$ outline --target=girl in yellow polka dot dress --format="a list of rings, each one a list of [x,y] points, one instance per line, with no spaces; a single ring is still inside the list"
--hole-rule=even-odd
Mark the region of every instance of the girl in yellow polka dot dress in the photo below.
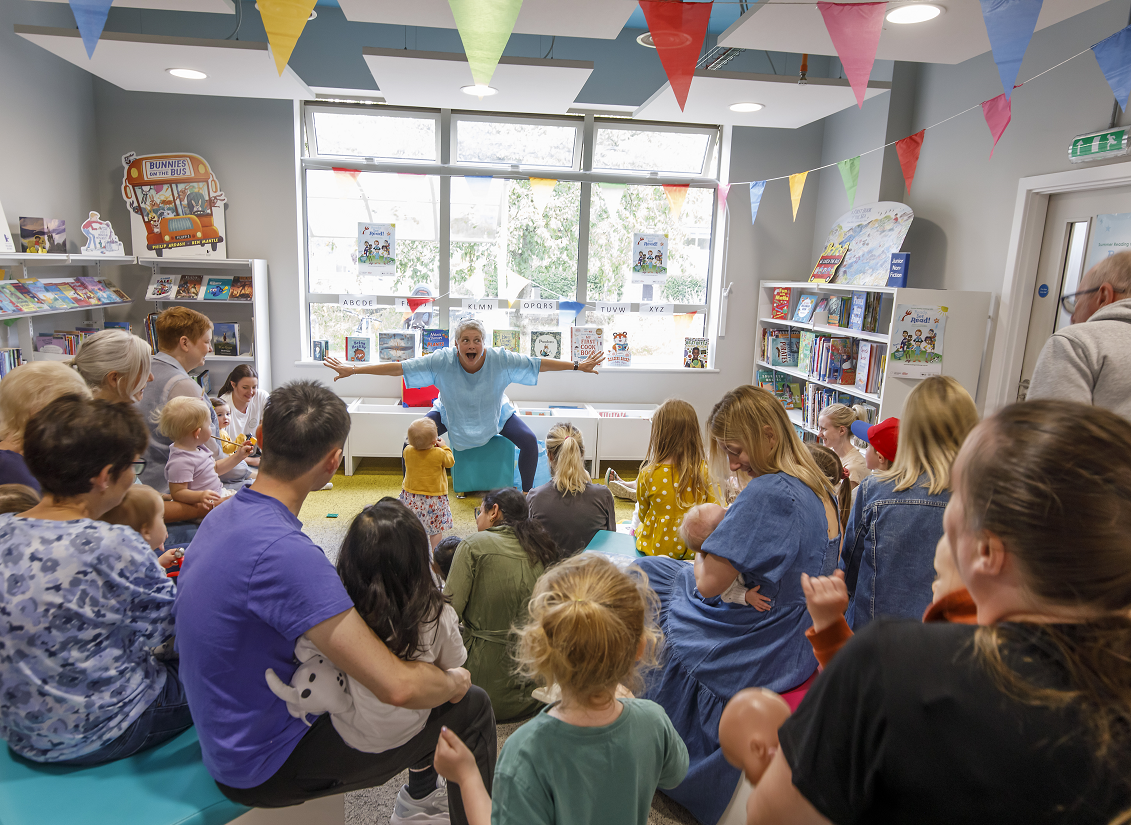
[[[640,524],[636,531],[637,549],[646,555],[664,555],[679,559],[692,559],[694,554],[678,535],[678,529],[687,510],[696,505],[708,502],[717,503],[715,492],[710,485],[698,418],[693,407],[685,401],[672,399],[662,403],[653,416],[648,450],[637,480],[638,517]]]

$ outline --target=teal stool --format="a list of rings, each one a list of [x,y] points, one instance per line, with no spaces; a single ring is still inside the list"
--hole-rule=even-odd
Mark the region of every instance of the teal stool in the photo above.
[[[598,530],[584,550],[610,554],[637,557],[646,555],[637,551],[635,537],[622,533],[603,530]]]
[[[484,445],[467,450],[453,450],[455,461],[452,471],[453,488],[458,494],[473,491],[488,491],[500,488],[509,488],[514,486],[514,473],[516,448],[511,441],[497,434]]]

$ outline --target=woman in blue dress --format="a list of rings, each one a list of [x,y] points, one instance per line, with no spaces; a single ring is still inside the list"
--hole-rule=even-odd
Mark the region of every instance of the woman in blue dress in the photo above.
[[[738,786],[740,772],[726,763],[718,739],[719,718],[727,701],[742,688],[761,686],[782,694],[807,682],[818,666],[804,633],[810,624],[800,583],[801,574],[830,575],[836,567],[841,541],[833,490],[796,434],[780,401],[761,387],[743,386],[730,392],[716,405],[707,423],[712,464],[749,479],[715,531],[705,540],[693,566],[663,556],[638,560],[661,601],[660,620],[666,639],[663,665],[649,681],[646,697],[662,705],[689,749],[691,766],[685,781],[666,794],[687,807],[702,824],[715,825]],[[766,612],[719,599],[738,577],[747,588],[759,587],[759,595],[770,599],[771,606]]]
[[[357,374],[403,376],[407,388],[438,387],[440,394],[428,417],[434,420],[440,434],[447,432],[453,450],[467,450],[484,445],[496,434],[511,440],[519,449],[519,467],[524,493],[532,488],[538,460],[537,438],[516,413],[516,409],[504,393],[510,383],[537,385],[539,372],[575,370],[593,374],[604,359],[603,353],[597,353],[583,361],[567,361],[529,356],[486,346],[486,331],[480,320],[469,318],[458,322],[452,337],[456,344],[422,357],[399,362],[358,365],[329,357],[323,363],[337,372],[335,380]]]

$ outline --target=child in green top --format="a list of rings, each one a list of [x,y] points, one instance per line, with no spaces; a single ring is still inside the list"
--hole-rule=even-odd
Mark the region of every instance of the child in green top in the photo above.
[[[539,580],[529,604],[529,622],[520,630],[517,658],[524,674],[540,683],[560,686],[561,701],[549,706],[509,737],[499,758],[494,779],[494,802],[487,794],[470,751],[450,731],[443,729],[434,760],[437,772],[460,786],[470,825],[550,825],[581,825],[594,822],[646,825],[655,789],[676,787],[688,773],[688,751],[662,708],[651,701],[635,699],[621,685],[638,681],[639,663],[653,659],[662,635],[655,624],[655,597],[641,576],[620,571],[608,560],[596,554],[581,554],[551,568]]]

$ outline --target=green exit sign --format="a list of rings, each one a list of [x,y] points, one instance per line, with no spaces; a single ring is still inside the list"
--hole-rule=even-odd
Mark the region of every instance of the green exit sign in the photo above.
[[[1077,163],[1110,158],[1128,154],[1131,150],[1131,143],[1126,129],[1120,128],[1075,136],[1070,146],[1069,156],[1070,162]]]

